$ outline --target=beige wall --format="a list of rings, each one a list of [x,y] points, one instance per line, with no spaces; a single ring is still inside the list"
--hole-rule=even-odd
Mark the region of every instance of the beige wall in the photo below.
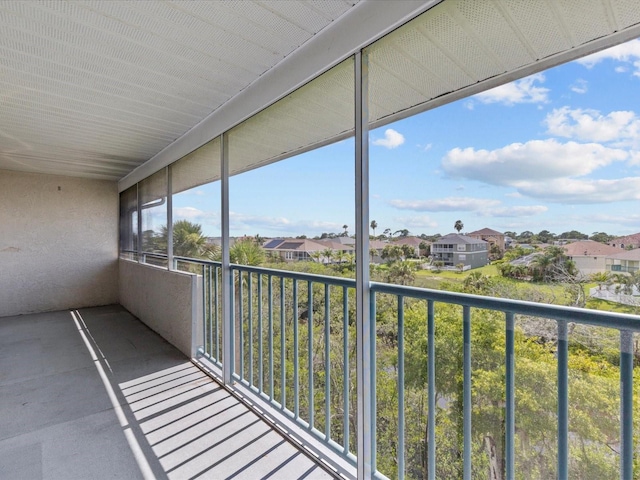
[[[116,182],[0,170],[0,317],[19,314],[117,303],[118,209],[118,194]]]
[[[188,273],[169,271],[163,268],[142,264],[127,260],[120,260],[119,271],[119,303],[144,323],[188,356],[195,356],[195,346],[202,344],[199,325],[202,312],[201,303],[201,277]]]

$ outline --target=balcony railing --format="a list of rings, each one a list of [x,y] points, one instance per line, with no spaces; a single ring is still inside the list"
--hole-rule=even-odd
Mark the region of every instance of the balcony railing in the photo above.
[[[527,436],[525,423],[537,422],[517,410],[519,391],[523,402],[531,401],[527,396],[553,395],[554,410],[546,413],[546,419],[556,426],[547,436],[553,438],[555,460],[547,473],[562,480],[570,477],[570,450],[578,435],[571,426],[583,419],[570,417],[570,388],[581,377],[580,366],[570,368],[570,341],[573,328],[617,330],[618,353],[615,368],[619,369],[619,383],[611,401],[619,397],[614,438],[606,440],[607,452],[603,454],[619,473],[619,479],[632,480],[634,473],[633,413],[634,405],[634,334],[640,330],[639,316],[385,284],[370,284],[371,331],[371,399],[370,438],[372,454],[372,470],[377,478],[415,476],[434,479],[443,475],[438,473],[439,445],[458,441],[452,437],[461,436],[460,444],[450,447],[460,452],[458,470],[462,478],[470,479],[479,468],[496,468],[503,472],[493,478],[515,479],[519,456],[526,447],[539,453],[543,446],[517,443],[517,435]],[[357,460],[353,450],[357,444],[355,379],[356,375],[355,281],[349,279],[231,264],[231,317],[228,329],[223,328],[221,301],[222,268],[219,263],[176,257],[176,266],[204,276],[204,314],[202,355],[216,368],[222,368],[225,329],[232,337],[233,379],[238,383],[230,388],[241,388],[277,413],[275,422],[284,417],[287,431],[295,435],[294,427],[331,451],[346,467],[338,471],[350,477]],[[535,320],[554,326],[538,336],[553,337],[554,352],[546,352],[555,359],[555,388],[545,393],[518,382],[516,338],[522,338],[518,325]],[[474,363],[473,353],[489,348],[501,385],[491,401],[501,420],[500,462],[474,466],[478,448],[472,423],[486,421],[474,403],[476,383],[481,387],[492,370]],[[415,432],[415,425],[406,418],[416,412],[407,408],[408,381],[406,367],[408,360],[425,377],[426,419],[420,444],[424,458],[420,472],[408,471],[407,452],[416,452],[415,436],[408,436],[408,428]],[[460,371],[444,381],[460,383],[460,394],[439,395],[436,373],[451,367],[444,362],[461,357]],[[437,411],[460,405],[462,426],[452,428],[457,434],[445,437],[439,427]],[[378,411],[381,378],[395,378],[396,411]],[[384,450],[384,471],[378,471],[381,445],[380,432],[389,433],[389,424],[394,424],[393,454]],[[496,326],[500,322],[499,344],[475,345],[471,338],[482,338],[482,331]],[[461,338],[459,353],[437,343],[446,330]],[[581,447],[590,449],[598,439],[589,438]],[[393,351],[392,360],[383,364],[381,358]],[[416,351],[425,357],[416,363]],[[450,312],[444,322],[442,311]],[[580,416],[590,413],[577,409]],[[473,377],[481,370],[483,377]],[[406,342],[414,342],[409,350]]]
[[[615,272],[619,272],[634,273],[640,270],[638,267],[629,266],[621,265],[609,265],[611,271]]]

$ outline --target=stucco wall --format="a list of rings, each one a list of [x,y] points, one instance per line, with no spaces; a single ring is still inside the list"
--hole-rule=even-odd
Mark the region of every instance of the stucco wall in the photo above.
[[[119,271],[119,298],[120,304],[185,354],[190,357],[195,355],[195,346],[201,339],[193,338],[192,332],[199,333],[200,329],[196,327],[201,310],[199,300],[200,282],[198,276],[181,272],[175,272],[150,265],[141,264],[127,260],[120,260]]]
[[[118,194],[116,182],[0,170],[0,317],[28,313],[117,303],[118,233]]]

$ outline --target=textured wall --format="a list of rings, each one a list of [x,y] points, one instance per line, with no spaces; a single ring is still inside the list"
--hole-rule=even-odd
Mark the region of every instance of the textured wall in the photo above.
[[[116,182],[0,170],[0,317],[35,312],[117,303],[118,209],[118,195]]]
[[[161,268],[120,259],[119,272],[119,278],[120,304],[156,332],[188,356],[194,356],[194,343],[199,340],[191,337],[201,311],[199,299],[199,281],[197,276],[180,272],[172,272]],[[199,327],[196,332],[200,331]]]

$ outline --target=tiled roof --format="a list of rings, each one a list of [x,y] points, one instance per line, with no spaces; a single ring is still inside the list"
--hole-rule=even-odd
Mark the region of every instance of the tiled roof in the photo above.
[[[617,254],[607,255],[607,258],[619,259],[620,260],[625,260],[640,261],[640,249],[635,249],[631,250],[623,251]]]
[[[488,243],[483,240],[478,239],[464,235],[451,233],[439,238],[433,245],[446,244],[477,244],[481,243],[485,244]]]
[[[493,230],[489,228],[485,228],[472,232],[466,234],[469,235],[474,235],[493,236],[504,236],[504,234],[500,232]]]
[[[590,240],[584,240],[571,243],[563,247],[568,256],[607,256],[624,251],[621,248]]]
[[[622,244],[636,244],[640,243],[640,233],[635,233],[637,234],[632,234],[627,236],[619,237],[613,239],[608,243],[617,245]]]

